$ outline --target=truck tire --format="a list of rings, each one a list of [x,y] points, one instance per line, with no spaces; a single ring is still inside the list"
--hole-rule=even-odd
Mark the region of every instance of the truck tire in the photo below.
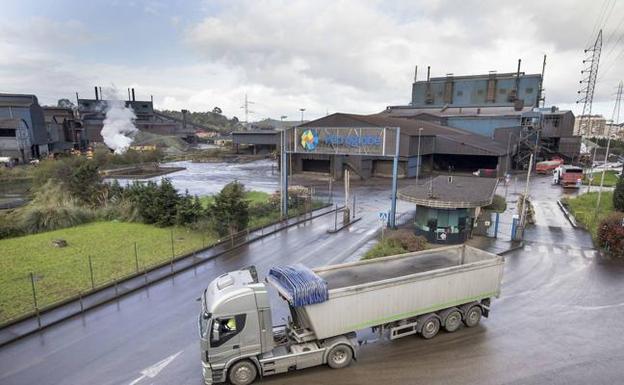
[[[353,357],[353,353],[350,347],[344,344],[339,344],[333,347],[332,347],[327,356],[327,365],[332,368],[335,369],[343,368],[347,366],[351,363]]]
[[[432,316],[427,318],[423,321],[423,325],[421,329],[421,334],[422,338],[426,339],[430,339],[436,336],[440,329],[440,322],[439,318],[435,316]]]
[[[257,370],[254,364],[247,360],[237,361],[230,369],[228,379],[231,384],[236,385],[248,385],[252,383],[256,379],[257,375]]]
[[[458,309],[452,309],[446,316],[444,322],[444,330],[450,333],[455,332],[460,326],[462,322],[462,316]]]
[[[473,306],[465,313],[464,320],[463,319],[464,323],[467,327],[474,327],[478,325],[480,321],[482,314],[482,309],[478,306]]]

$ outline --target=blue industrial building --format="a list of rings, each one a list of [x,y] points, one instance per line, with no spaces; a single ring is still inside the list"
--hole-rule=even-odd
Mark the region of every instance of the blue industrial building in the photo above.
[[[409,105],[388,107],[384,113],[388,116],[431,121],[441,125],[457,128],[485,136],[505,145],[515,154],[513,163],[519,168],[526,167],[530,153],[536,154],[538,159],[545,159],[557,155],[573,160],[577,157],[580,149],[580,136],[573,136],[574,116],[571,111],[561,111],[556,107],[544,108],[539,106],[543,98],[542,74],[525,74],[519,70],[514,73],[500,73],[492,72],[482,75],[430,77],[428,71],[426,80],[415,80],[412,86],[412,99]]]

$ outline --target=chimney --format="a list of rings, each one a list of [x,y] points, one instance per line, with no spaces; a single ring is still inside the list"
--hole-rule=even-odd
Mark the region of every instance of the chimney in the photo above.
[[[101,87],[97,87],[99,88],[99,96],[102,101],[104,98],[102,91],[102,88]]]
[[[133,87],[132,89],[132,100],[134,103],[135,99],[135,91]]]
[[[132,100],[131,99],[131,95],[130,88],[127,89],[128,93],[128,101]]]
[[[428,66],[427,69],[427,82],[431,81],[430,80],[430,66]]]
[[[418,82],[417,81],[417,73],[418,67],[416,64],[415,68],[414,77],[414,83]]]
[[[95,99],[98,100],[99,100],[98,89],[98,87],[96,86],[94,87],[95,91]]]

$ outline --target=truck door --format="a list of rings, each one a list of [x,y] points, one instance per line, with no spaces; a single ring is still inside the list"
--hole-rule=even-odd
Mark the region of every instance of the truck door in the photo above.
[[[244,329],[246,321],[246,314],[238,314],[240,315],[225,316],[217,317],[213,320],[210,333],[210,339],[209,362],[213,365],[219,365],[227,363],[232,358],[240,356],[240,332]]]

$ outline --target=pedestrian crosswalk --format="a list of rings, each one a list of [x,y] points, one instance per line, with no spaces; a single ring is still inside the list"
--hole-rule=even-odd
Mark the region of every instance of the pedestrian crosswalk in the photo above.
[[[597,249],[587,248],[582,248],[567,246],[558,246],[539,244],[526,244],[523,249],[527,252],[535,252],[543,254],[548,254],[558,256],[580,257],[588,259],[592,259],[597,257],[599,255]]]

